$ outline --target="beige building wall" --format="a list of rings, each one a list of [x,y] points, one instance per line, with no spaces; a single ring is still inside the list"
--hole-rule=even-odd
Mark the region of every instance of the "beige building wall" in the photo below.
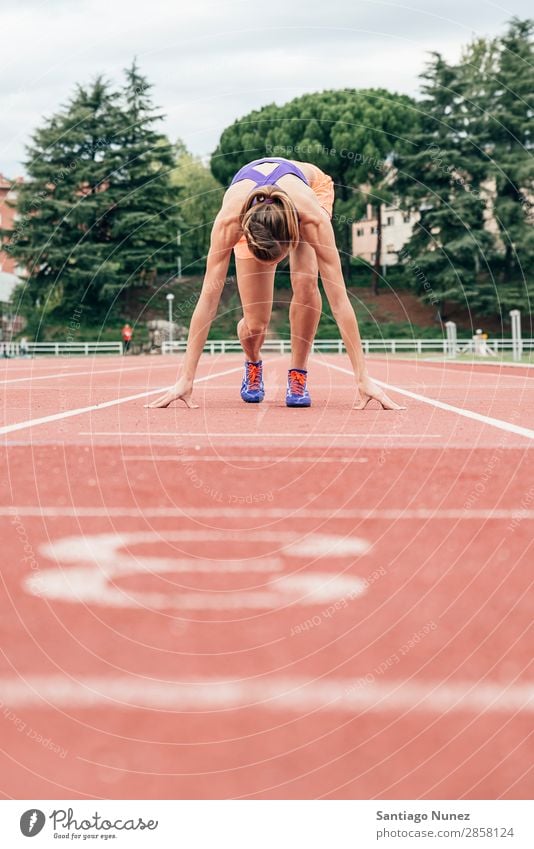
[[[407,213],[392,205],[382,204],[381,208],[382,222],[382,248],[380,262],[383,266],[393,265],[398,262],[397,254],[410,238],[415,223],[419,218],[419,213]],[[353,248],[353,256],[360,257],[373,264],[375,260],[377,236],[377,220],[374,214],[372,205],[368,204],[365,218],[353,224],[352,242]]]
[[[0,172],[0,227],[10,231],[15,227],[16,215],[15,210],[8,205],[8,201],[14,202],[16,198],[16,194],[13,188],[12,181],[6,178]],[[11,273],[17,273],[16,262],[8,251],[0,250],[0,272]]]

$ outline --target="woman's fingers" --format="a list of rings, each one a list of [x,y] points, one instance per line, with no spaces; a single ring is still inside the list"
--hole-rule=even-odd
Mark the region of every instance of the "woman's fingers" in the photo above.
[[[357,403],[355,403],[353,408],[359,410],[363,410],[371,400],[372,400],[370,396],[363,396],[360,392],[360,401]]]
[[[167,408],[174,400],[182,400],[188,409],[196,409],[200,407],[191,400],[191,396],[187,395],[177,394],[173,392],[169,392],[164,395],[145,405],[145,408]]]
[[[183,400],[186,405],[188,409],[198,409],[200,406],[192,401],[190,396],[186,397],[185,396],[181,396],[181,400]]]
[[[144,406],[150,408],[164,408],[170,405],[173,401],[179,397],[176,393],[169,391],[168,392],[149,403]]]
[[[371,401],[376,400],[381,405],[382,409],[389,410],[403,410],[407,407],[398,404],[382,392],[382,393],[375,395],[369,395],[360,393],[360,401],[354,405],[354,409],[361,410],[365,409]]]
[[[170,404],[174,397],[169,398],[165,395],[149,403],[144,405],[145,408],[162,408],[166,407]]]
[[[379,400],[382,405],[383,409],[392,410],[402,410],[406,409],[406,406],[401,405],[396,402],[390,398],[385,393]]]

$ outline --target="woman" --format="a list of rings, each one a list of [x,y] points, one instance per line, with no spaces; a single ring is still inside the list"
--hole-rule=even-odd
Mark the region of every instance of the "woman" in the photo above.
[[[356,409],[362,409],[374,398],[386,409],[403,409],[370,379],[366,366],[356,317],[347,294],[331,221],[334,193],[332,180],[314,165],[272,157],[251,162],[238,171],[225,194],[222,206],[213,226],[205,276],[200,296],[191,320],[186,353],[181,376],[174,387],[147,406],[166,407],[174,400],[182,399],[188,407],[197,407],[191,400],[194,379],[199,359],[215,316],[226,276],[232,249],[235,255],[238,288],[243,308],[243,317],[238,324],[238,335],[246,357],[241,396],[245,402],[258,403],[264,398],[263,369],[260,353],[271,315],[275,272],[277,263],[289,255],[291,281],[293,296],[290,308],[292,362],[288,374],[286,405],[295,407],[310,406],[311,402],[307,386],[307,361],[320,317],[322,305],[317,282],[320,273],[326,295],[353,367],[360,395]]]

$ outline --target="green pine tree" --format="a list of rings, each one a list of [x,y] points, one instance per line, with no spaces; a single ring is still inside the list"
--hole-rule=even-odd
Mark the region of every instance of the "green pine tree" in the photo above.
[[[152,104],[151,87],[134,62],[126,72],[126,83],[123,93],[124,107],[119,113],[113,140],[113,169],[109,176],[108,194],[113,207],[110,234],[113,245],[113,255],[119,263],[120,274],[104,285],[103,294],[115,298],[121,293],[128,293],[132,288],[161,285],[176,275],[178,254],[177,235],[182,222],[179,213],[179,191],[173,186],[171,178],[175,163],[173,148],[168,139],[156,130],[156,125],[163,117]]]
[[[89,321],[102,320],[112,309],[123,314],[128,310],[128,295],[132,287],[160,286],[176,273],[178,252],[176,236],[181,221],[178,212],[179,190],[171,184],[171,173],[175,163],[171,144],[153,127],[161,118],[152,105],[149,85],[134,63],[126,72],[126,84],[122,92],[114,91],[99,77],[88,87],[78,86],[69,102],[34,132],[26,161],[27,180],[18,187],[16,207],[19,216],[14,232],[2,232],[8,240],[6,247],[29,274],[22,287],[22,301],[31,320],[32,329],[51,318],[64,319],[75,313]]]
[[[43,317],[52,312],[67,315],[75,309],[94,310],[99,303],[101,290],[116,272],[116,264],[109,258],[107,249],[109,204],[106,194],[101,188],[109,171],[109,152],[117,97],[100,77],[88,88],[79,86],[66,107],[48,119],[35,132],[27,149],[26,169],[28,177],[18,188],[16,205],[18,218],[14,233],[3,232],[8,241],[7,248],[29,274],[24,286],[26,300]]]
[[[485,154],[471,124],[472,115],[478,116],[471,76],[465,72],[468,61],[455,67],[448,64],[440,54],[434,53],[422,77],[421,121],[418,132],[413,136],[411,150],[397,157],[396,187],[402,197],[402,204],[419,213],[419,220],[408,243],[400,253],[417,293],[438,307],[438,317],[443,316],[447,301],[466,304],[471,308],[489,308],[488,303],[481,304],[480,281],[489,278],[494,239],[485,224],[488,196],[484,186],[488,170]]]
[[[491,90],[491,150],[492,172],[495,182],[495,216],[498,224],[503,253],[501,282],[506,285],[515,284],[515,290],[524,289],[525,282],[529,282],[534,268],[534,161],[533,157],[534,137],[534,21],[514,19],[509,25],[507,32],[500,40],[499,62]]]

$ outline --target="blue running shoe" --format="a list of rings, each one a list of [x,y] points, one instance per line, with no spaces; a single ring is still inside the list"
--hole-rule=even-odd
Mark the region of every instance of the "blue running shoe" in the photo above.
[[[286,396],[286,405],[289,407],[311,407],[311,399],[308,391],[306,387],[307,375],[307,371],[300,369],[290,369],[288,373],[288,380]]]
[[[245,361],[245,371],[241,388],[241,396],[242,400],[248,403],[260,403],[264,398],[264,385],[262,375],[262,361],[255,362]]]

